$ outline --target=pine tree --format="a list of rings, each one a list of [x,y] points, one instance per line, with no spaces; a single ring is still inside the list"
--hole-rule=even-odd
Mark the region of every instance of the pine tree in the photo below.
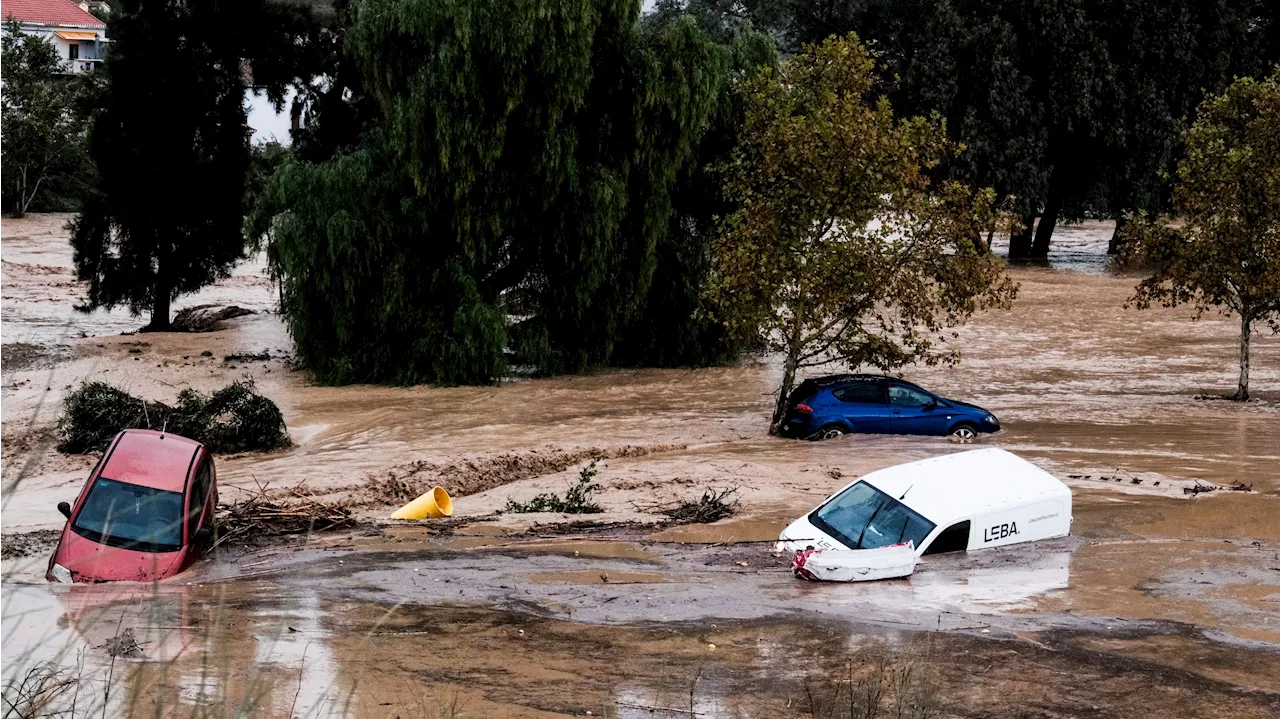
[[[89,283],[84,309],[125,305],[136,315],[149,310],[151,318],[146,330],[169,330],[171,301],[225,276],[244,253],[245,177],[249,161],[249,136],[243,104],[247,71],[278,100],[298,61],[292,36],[305,31],[306,12],[261,1],[234,3],[221,0],[123,0],[107,24],[112,47],[104,66],[106,89],[91,129],[90,153],[98,169],[97,183],[73,224],[72,242],[78,277]]]

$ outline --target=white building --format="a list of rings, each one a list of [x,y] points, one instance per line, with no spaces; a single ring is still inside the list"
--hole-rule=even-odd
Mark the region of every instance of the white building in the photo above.
[[[6,22],[12,20],[18,22],[24,34],[46,38],[52,41],[59,55],[66,63],[67,71],[73,73],[92,71],[102,60],[106,42],[106,25],[88,11],[88,1],[81,4],[68,0],[4,0],[0,5],[0,14]]]

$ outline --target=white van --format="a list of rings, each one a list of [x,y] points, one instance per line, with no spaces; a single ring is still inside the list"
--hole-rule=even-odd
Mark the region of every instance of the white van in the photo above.
[[[911,542],[917,555],[988,548],[1069,535],[1072,518],[1071,490],[1056,478],[1027,461],[999,448],[987,448],[925,459],[872,472],[841,489],[783,531],[777,546],[779,551],[799,551],[807,548],[848,549],[871,549]]]

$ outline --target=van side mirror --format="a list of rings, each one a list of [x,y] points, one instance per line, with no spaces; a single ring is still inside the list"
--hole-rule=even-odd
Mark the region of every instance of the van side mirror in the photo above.
[[[194,532],[193,539],[193,543],[198,544],[207,544],[212,538],[212,531],[207,527],[201,527]]]
[[[57,506],[58,511],[62,514],[67,518],[70,519],[71,515],[71,505],[67,502],[63,501],[58,503]]]

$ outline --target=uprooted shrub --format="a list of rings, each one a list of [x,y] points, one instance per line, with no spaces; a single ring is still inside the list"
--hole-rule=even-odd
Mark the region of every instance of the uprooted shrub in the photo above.
[[[591,495],[601,487],[593,481],[598,472],[596,466],[599,459],[592,459],[589,464],[580,471],[578,481],[570,486],[563,497],[555,494],[545,493],[539,494],[526,503],[519,503],[509,499],[506,506],[506,511],[516,513],[554,512],[576,514],[599,513],[603,511],[600,506],[591,501]]]
[[[741,504],[736,496],[739,492],[738,486],[719,490],[707,489],[699,499],[668,504],[651,505],[645,509],[665,515],[673,521],[681,523],[712,523],[731,516],[737,512]]]
[[[206,396],[190,388],[180,391],[175,406],[144,400],[103,382],[86,381],[64,398],[63,411],[57,422],[58,450],[65,453],[88,453],[105,449],[116,433],[127,428],[162,430],[201,442],[213,453],[273,450],[289,446],[290,441],[282,414],[274,402],[259,393],[251,380],[235,382]]]

